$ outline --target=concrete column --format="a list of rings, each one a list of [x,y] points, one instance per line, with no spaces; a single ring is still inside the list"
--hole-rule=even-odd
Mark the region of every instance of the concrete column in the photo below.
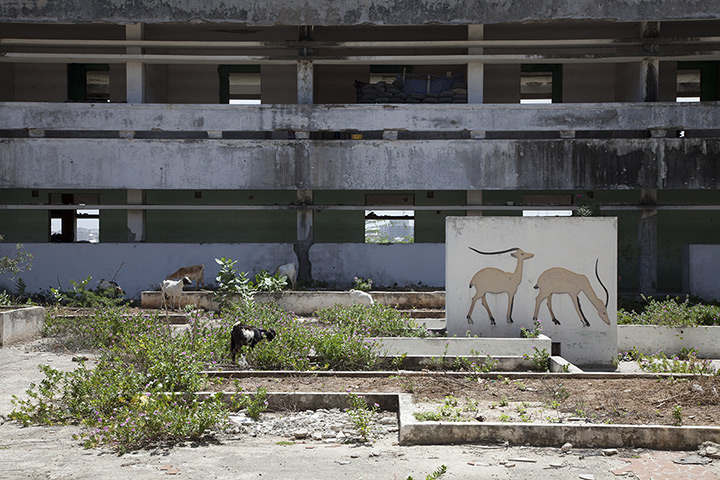
[[[482,190],[467,190],[466,193],[466,205],[482,205],[483,201],[483,194]],[[476,210],[466,210],[466,216],[482,216],[482,211]]]
[[[312,281],[312,267],[309,256],[309,251],[314,241],[314,214],[313,210],[307,209],[299,209],[297,216],[297,240],[293,247],[298,260],[298,281],[308,282]],[[297,203],[301,205],[313,205],[313,190],[297,190]]]
[[[484,63],[470,61],[467,67],[468,104],[480,104],[484,103]],[[484,40],[484,25],[468,25],[468,40]],[[483,195],[481,190],[468,190],[466,193],[466,203],[469,205],[482,205],[482,199]],[[485,138],[485,131],[471,131],[471,138],[480,140]],[[483,54],[483,48],[469,48],[467,54],[474,55],[479,55]],[[473,210],[469,210],[465,212],[467,216],[482,216],[482,211]]]
[[[145,241],[145,210],[139,209],[127,209],[128,242],[141,242]],[[129,189],[127,192],[127,201],[128,205],[141,205],[145,203],[145,192],[141,189]]]
[[[640,247],[639,262],[639,289],[641,293],[648,295],[656,294],[657,288],[657,210],[651,207],[657,203],[657,190],[653,189],[641,190],[641,196],[640,201],[641,205],[645,205],[649,208],[640,211],[638,227],[638,243]]]
[[[297,104],[314,104],[313,89],[313,65],[311,61],[302,60],[297,63]]]
[[[484,96],[484,63],[470,61],[467,66],[468,103],[473,104],[482,104]],[[484,25],[468,25],[468,40],[484,40]],[[483,54],[483,48],[469,48],[467,54],[474,55],[479,55]]]
[[[654,102],[658,101],[659,95],[659,61],[657,57],[657,45],[647,43],[643,48],[644,52],[650,56],[643,61],[641,67],[640,83],[641,89],[641,100],[647,102]],[[660,22],[642,22],[641,26],[642,30],[641,35],[643,39],[654,39],[659,38],[660,26]]]
[[[145,90],[144,86],[145,80],[145,70],[143,62],[128,62],[126,65],[126,81],[127,85],[126,96],[127,103],[144,103],[145,99]],[[144,40],[144,24],[138,23],[136,24],[126,25],[126,40]],[[128,47],[126,50],[128,54],[142,54],[142,48],[138,47]]]

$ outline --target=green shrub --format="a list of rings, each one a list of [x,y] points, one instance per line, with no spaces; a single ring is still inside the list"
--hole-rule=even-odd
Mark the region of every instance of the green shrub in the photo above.
[[[287,285],[287,278],[285,275],[275,274],[273,275],[263,269],[260,273],[255,275],[255,284],[250,286],[258,291],[266,291],[273,292],[282,291]]]
[[[375,337],[393,337],[397,336],[412,337],[425,337],[429,336],[428,330],[421,326],[406,313],[392,307],[379,304],[369,306],[357,304],[348,307],[337,305],[316,311],[316,316],[319,321],[326,324],[350,328],[354,332],[361,335]]]
[[[657,300],[651,297],[643,296],[644,308],[639,307],[630,311],[623,309],[618,309],[617,323],[620,325],[624,324],[645,325],[658,325],[672,327],[707,326],[720,325],[720,306],[692,302],[688,295],[682,300],[678,297],[673,298],[667,297],[663,300]]]
[[[109,307],[116,307],[127,303],[123,296],[112,289],[101,290],[88,287],[93,277],[89,276],[78,282],[71,279],[70,282],[72,289],[65,291],[59,288],[51,288],[53,299],[57,304],[69,307],[86,308]]]

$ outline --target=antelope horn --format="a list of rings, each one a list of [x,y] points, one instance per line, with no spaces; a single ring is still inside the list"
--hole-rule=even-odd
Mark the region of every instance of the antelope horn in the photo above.
[[[598,272],[598,265],[599,259],[596,259],[596,263],[595,270],[596,276],[599,282],[606,294],[606,299],[605,306],[607,309],[607,306],[609,302],[609,293],[607,289],[600,279]]]
[[[486,252],[480,251],[472,247],[467,247],[470,249],[480,254],[487,255],[491,255],[502,254],[519,250],[519,248],[517,247],[511,248],[506,250],[493,252]]]

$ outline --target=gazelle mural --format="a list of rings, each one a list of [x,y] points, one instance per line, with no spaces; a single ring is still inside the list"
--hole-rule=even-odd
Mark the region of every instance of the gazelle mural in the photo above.
[[[472,299],[470,309],[466,317],[469,324],[473,324],[472,315],[475,304],[479,298],[487,311],[491,325],[497,325],[491,311],[486,301],[486,294],[490,293],[494,294],[507,293],[508,297],[508,305],[506,319],[508,323],[513,323],[512,317],[511,319],[514,297],[522,278],[523,266],[523,262],[527,259],[532,258],[534,254],[526,252],[518,248],[513,248],[496,252],[483,252],[470,247],[471,250],[483,255],[497,255],[512,252],[511,256],[517,259],[516,269],[512,272],[506,272],[494,267],[489,267],[481,269],[472,277],[469,287],[475,287],[476,292]]]
[[[599,316],[606,324],[610,325],[607,309],[609,294],[607,289],[600,279],[598,272],[598,260],[596,260],[595,270],[596,276],[606,295],[606,300],[604,304],[595,293],[587,277],[560,267],[549,268],[540,275],[534,288],[539,290],[535,303],[535,308],[532,320],[537,320],[541,302],[546,299],[548,309],[555,324],[560,325],[552,309],[552,294],[569,294],[583,326],[591,326],[580,307],[579,296],[580,292],[584,293],[596,309]]]

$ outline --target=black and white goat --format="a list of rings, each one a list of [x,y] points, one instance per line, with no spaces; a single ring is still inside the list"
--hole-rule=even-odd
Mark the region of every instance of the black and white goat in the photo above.
[[[274,329],[269,329],[267,330],[253,326],[244,325],[240,322],[236,322],[233,326],[231,333],[231,343],[230,347],[232,362],[235,363],[235,356],[237,351],[240,351],[243,346],[248,346],[252,349],[259,342],[264,339],[271,342],[275,337],[276,333]]]

